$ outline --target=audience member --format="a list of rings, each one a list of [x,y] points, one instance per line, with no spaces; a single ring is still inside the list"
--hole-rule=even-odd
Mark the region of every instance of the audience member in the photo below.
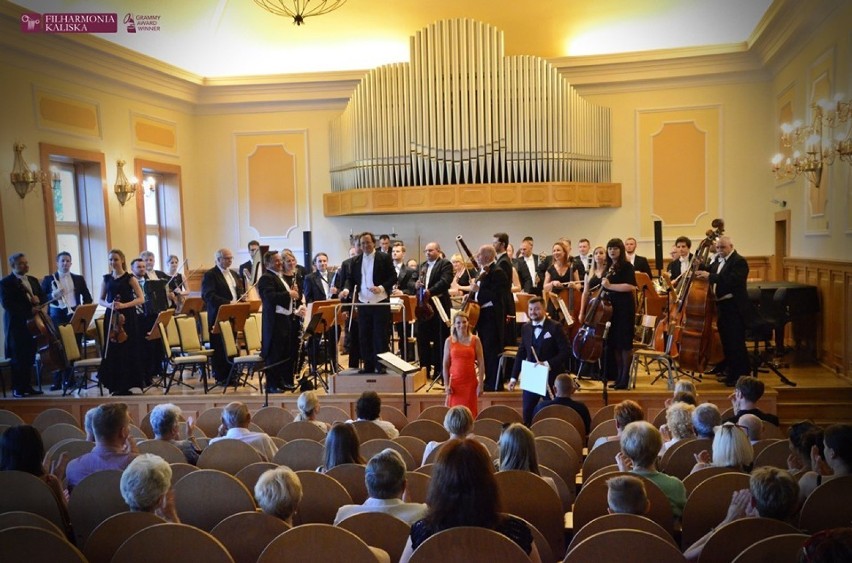
[[[821,473],[829,471],[811,466],[811,451],[814,446],[818,447],[819,459],[824,459],[824,430],[809,420],[792,424],[788,431],[790,454],[787,461],[789,471],[795,475],[804,471],[816,471]]]
[[[837,477],[852,475],[852,424],[835,424],[826,428],[824,434],[824,458],[820,457],[819,449],[815,445],[811,449],[811,466],[819,468],[826,464],[831,473],[822,473],[815,471],[810,471],[803,475],[799,481],[801,497],[803,501],[822,483]]]
[[[84,429],[86,433],[86,440],[91,442],[95,442],[94,431],[92,425],[92,420],[97,409],[97,407],[94,407],[87,410],[84,419]]]
[[[715,428],[721,425],[721,412],[715,404],[711,403],[704,403],[697,406],[693,412],[692,417],[693,426],[695,430],[697,438],[710,439],[714,437]]]
[[[674,404],[680,403],[684,403],[689,405],[696,406],[697,404],[697,400],[694,394],[690,392],[686,391],[676,391],[670,401],[667,401],[667,406]]]
[[[170,442],[181,450],[187,462],[192,465],[196,465],[201,449],[196,443],[192,435],[193,425],[193,418],[189,417],[187,421],[187,433],[190,439],[180,440],[180,423],[181,409],[172,403],[166,403],[155,406],[151,411],[149,419],[156,439]]]
[[[690,393],[697,398],[698,394],[697,389],[695,385],[691,380],[681,379],[676,382],[673,392],[673,395],[676,395],[681,392],[685,392]]]
[[[746,414],[741,416],[738,423],[740,427],[744,429],[751,444],[754,444],[762,438],[763,430],[763,420],[752,414]]]
[[[443,426],[449,434],[449,439],[463,439],[472,433],[474,418],[472,413],[469,408],[463,405],[459,405],[450,408],[444,418]],[[434,441],[430,441],[425,447],[422,463],[425,464],[427,459],[433,450],[447,442],[445,441],[440,442]]]
[[[69,462],[66,470],[67,487],[70,492],[81,481],[90,474],[104,470],[113,469],[124,470],[138,454],[134,439],[130,435],[130,420],[127,405],[123,403],[105,403],[98,406],[92,416],[92,427],[96,444],[92,451]]]
[[[390,439],[394,439],[399,436],[399,432],[393,424],[380,418],[381,408],[381,400],[378,394],[373,391],[364,391],[356,403],[356,419],[359,421],[364,420],[373,422],[382,428],[387,434]]]
[[[362,504],[353,504],[340,507],[335,518],[334,524],[338,525],[341,521],[353,515],[365,512],[382,512],[396,517],[410,525],[425,517],[427,513],[427,505],[420,503],[409,503],[402,500],[406,485],[406,469],[404,461],[398,452],[390,448],[386,448],[371,458],[367,464],[365,474],[365,481],[369,498]]]
[[[350,424],[335,423],[329,431],[324,444],[324,464],[317,469],[318,472],[324,473],[329,470],[338,465],[350,463],[365,465],[365,461],[360,452],[360,442],[354,427]]]
[[[537,460],[535,437],[530,429],[520,423],[512,423],[501,433],[499,444],[499,454],[498,467],[500,471],[515,470],[526,471],[541,476],[540,469]],[[558,490],[554,481],[551,477],[546,476],[542,477],[558,494]]]
[[[303,492],[301,483],[296,473],[287,466],[280,466],[263,472],[254,487],[254,494],[259,508],[265,513],[280,519],[292,527],[292,517],[301,502]]]
[[[656,471],[655,461],[662,446],[662,438],[660,432],[651,423],[644,421],[637,421],[629,424],[623,430],[621,438],[621,451],[616,456],[616,462],[620,471],[630,471],[648,479],[659,486],[671,503],[674,516],[677,520],[681,517],[686,501],[686,492],[683,483],[677,478]]]
[[[640,478],[627,475],[621,475],[606,480],[608,491],[607,495],[608,511],[611,514],[627,514],[642,515],[647,514],[650,509],[650,504],[644,482]]]
[[[840,563],[852,561],[852,527],[846,527],[819,531],[806,540],[799,555],[798,563]]]
[[[504,514],[500,495],[490,457],[485,447],[473,439],[451,440],[441,450],[434,468],[427,496],[428,511],[426,516],[414,524],[400,562],[407,563],[418,546],[431,536],[443,530],[461,526],[475,526],[494,530],[510,538],[526,552],[533,563],[541,561],[530,530],[525,522],[513,516]]]
[[[317,419],[317,416],[320,410],[320,406],[319,399],[315,391],[307,391],[300,394],[297,403],[298,413],[294,419],[296,421],[308,421],[315,425],[322,430],[327,433],[330,426],[326,423]]]
[[[695,431],[692,422],[692,414],[695,409],[692,405],[682,402],[676,402],[667,408],[666,413],[666,422],[660,429],[664,442],[659,455],[661,456],[673,445],[681,440],[692,439],[696,437]]]
[[[590,432],[591,418],[588,408],[584,403],[577,401],[572,397],[580,387],[575,375],[564,373],[556,376],[554,384],[556,395],[553,399],[543,401],[538,404],[534,412],[534,415],[544,408],[551,405],[561,405],[570,407],[578,413],[584,422],[586,436]]]
[[[152,454],[140,454],[124,469],[120,482],[121,495],[132,512],[152,512],[170,522],[179,523],[173,492],[171,488],[172,469],[168,463],[160,457]]]
[[[232,402],[224,407],[222,414],[222,423],[219,428],[219,436],[211,439],[209,445],[225,439],[236,439],[248,444],[255,448],[261,455],[264,461],[272,461],[277,451],[277,446],[266,433],[248,430],[251,420],[251,416],[248,407],[242,402]]]
[[[704,450],[695,455],[696,464],[693,468],[692,472],[708,467],[725,467],[730,468],[734,471],[750,472],[754,457],[754,451],[745,430],[734,423],[727,422],[716,428],[712,446],[712,457],[709,451]]]
[[[615,406],[614,413],[614,417],[616,424],[617,434],[614,436],[603,436],[597,439],[592,449],[608,441],[620,441],[623,429],[631,422],[640,421],[644,420],[644,412],[639,404],[630,400],[625,400]]]
[[[733,417],[727,421],[737,423],[740,417],[746,414],[753,414],[764,421],[779,427],[779,420],[777,416],[763,411],[757,408],[756,404],[764,394],[765,386],[763,382],[755,377],[747,376],[741,376],[737,381],[734,392],[730,397],[733,408],[735,413]]]

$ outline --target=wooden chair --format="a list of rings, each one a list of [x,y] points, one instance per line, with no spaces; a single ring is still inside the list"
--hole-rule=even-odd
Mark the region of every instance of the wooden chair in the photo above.
[[[584,461],[582,467],[582,482],[585,484],[591,474],[601,468],[615,463],[616,456],[621,450],[620,441],[609,441],[591,450]]]
[[[619,472],[618,464],[610,464],[612,465],[605,466],[599,469],[594,472],[588,477],[588,482],[600,476]]]
[[[211,444],[202,451],[197,462],[198,469],[214,469],[234,475],[243,468],[253,463],[264,461],[263,456],[255,448],[244,442],[234,439],[222,439]]]
[[[382,549],[387,552],[392,562],[397,562],[401,557],[410,534],[410,526],[405,522],[389,514],[378,512],[365,512],[348,517],[337,524],[337,526],[353,533],[368,545]]]
[[[657,413],[652,421],[652,423],[655,427],[659,429],[662,425],[666,423],[666,409],[664,408]]]
[[[586,434],[585,424],[582,418],[578,412],[572,408],[564,405],[558,405],[554,404],[546,407],[537,412],[533,418],[533,427],[538,422],[549,419],[559,419],[569,423],[574,427],[581,438],[581,443],[585,440]]]
[[[724,473],[707,479],[695,487],[689,496],[682,515],[682,536],[681,545],[690,546],[722,521],[725,517],[733,492],[742,489],[749,489],[749,475],[742,473]]]
[[[840,476],[825,481],[812,492],[805,501],[800,511],[799,527],[803,530],[811,533],[836,527],[849,527],[852,516],[852,476]]]
[[[56,423],[48,427],[41,433],[42,441],[44,445],[44,450],[48,451],[56,444],[67,439],[72,439],[85,440],[86,436],[85,432],[78,426],[65,423]]]
[[[277,436],[289,442],[298,439],[307,439],[322,442],[328,434],[310,421],[299,421],[288,423],[279,429]]]
[[[297,526],[280,535],[267,545],[258,559],[256,563],[278,563],[282,561],[322,561],[326,563],[345,563],[362,562],[367,563],[379,560],[373,550],[353,533],[342,528],[324,524],[315,523]]]
[[[192,465],[185,462],[179,463],[171,463],[170,466],[172,469],[172,479],[171,481],[173,487],[181,478],[190,473],[198,470],[198,468]]]
[[[22,526],[40,528],[53,533],[64,539],[65,539],[65,534],[57,525],[40,515],[24,511],[11,511],[0,514],[0,530]]]
[[[556,558],[553,553],[549,543],[542,533],[531,523],[515,515],[512,515],[524,522],[528,526],[533,537],[533,543],[537,550],[541,561],[545,562],[556,561]]]
[[[373,422],[364,420],[358,420],[351,423],[354,428],[359,439],[359,443],[374,439],[385,439],[389,438],[387,432],[382,428]]]
[[[600,560],[602,554],[611,553],[613,549],[617,549],[619,563],[644,563],[650,561],[657,563],[684,563],[686,559],[674,545],[654,534],[642,530],[616,529],[597,533],[587,538],[575,546],[564,559],[565,563],[576,563]]]
[[[559,438],[567,443],[575,452],[579,456],[583,456],[584,440],[580,433],[572,423],[563,419],[557,418],[545,418],[533,423],[530,429],[536,437],[543,437],[550,436]],[[568,407],[562,407],[574,411]],[[552,408],[548,406],[546,410]]]
[[[421,411],[417,418],[419,420],[430,420],[439,424],[442,425],[449,408],[443,405],[433,405]]]
[[[546,438],[536,438],[535,443],[537,459],[539,464],[548,467],[557,473],[566,483],[573,492],[576,488],[576,477],[580,469],[580,457],[570,447],[566,448]]]
[[[606,483],[612,477],[622,475],[629,475],[642,479],[650,502],[650,510],[645,516],[659,525],[668,533],[673,536],[674,518],[670,501],[658,486],[646,478],[634,473],[626,472],[617,472],[610,474],[604,475],[584,483],[578,494],[573,507],[573,527],[575,531],[582,529],[586,524],[597,518],[606,514],[608,509],[607,496],[608,488]]]
[[[98,525],[109,517],[130,510],[121,494],[120,488],[121,470],[105,470],[94,473],[84,478],[73,490],[68,503],[68,509],[73,525],[76,545],[83,546],[91,533]]]
[[[261,475],[267,471],[278,467],[278,465],[272,462],[257,462],[246,466],[235,474],[235,478],[244,484],[249,492],[254,494],[254,489],[257,482]]]
[[[57,408],[48,408],[37,415],[33,421],[32,426],[41,432],[50,426],[55,424],[62,423],[67,424],[81,428],[80,422],[69,412],[63,409]]]
[[[293,521],[294,526],[313,523],[332,524],[339,508],[346,504],[353,504],[351,497],[344,487],[333,478],[327,475],[313,471],[296,471],[302,485],[303,496],[298,510],[294,516]]]
[[[441,450],[446,443],[447,442],[442,442],[432,449],[426,457],[421,461],[423,461],[422,465],[433,465],[435,462]],[[499,445],[498,447],[498,458],[499,456]]]
[[[590,451],[597,440],[602,437],[617,436],[617,427],[615,419],[609,419],[599,423],[597,426],[594,426],[587,439],[587,447]]]
[[[317,441],[305,439],[298,439],[287,443],[279,449],[272,461],[279,465],[284,465],[295,471],[308,470],[313,471],[323,463],[324,451],[324,446]]]
[[[720,407],[721,415],[721,419],[723,422],[726,421],[731,418],[735,415],[734,409],[733,407],[729,407],[723,410]]]
[[[268,544],[281,534],[289,530],[290,526],[279,518],[260,512],[240,512],[224,519],[211,530],[210,534],[224,545],[236,563],[255,563]]]
[[[670,543],[677,548],[677,544],[671,534],[651,519],[644,516],[631,514],[605,514],[594,519],[574,531],[574,535],[567,549],[569,553],[584,540],[598,533],[611,530],[626,529],[639,530],[653,534]]]
[[[503,424],[500,420],[486,418],[484,419],[478,419],[474,421],[473,429],[473,433],[478,436],[485,436],[498,442],[503,429]]]
[[[165,523],[163,519],[153,513],[143,512],[121,512],[107,518],[96,527],[89,536],[83,547],[83,552],[89,563],[109,563],[120,546],[135,533],[150,526]]]
[[[523,423],[522,415],[515,409],[504,405],[492,405],[479,412],[476,418],[478,420],[488,418],[499,420],[503,423]]]
[[[54,460],[58,460],[63,453],[67,453],[69,462],[74,459],[92,451],[96,443],[85,440],[75,439],[68,439],[60,441],[47,451],[46,458],[49,462]]]
[[[425,464],[415,469],[415,472],[424,474],[431,477],[434,467],[435,463],[428,463],[430,464]]]
[[[504,509],[508,513],[517,515],[533,524],[547,539],[556,558],[562,558],[565,552],[564,533],[564,513],[561,502],[557,494],[543,479],[529,472],[523,471],[502,471],[495,474]]]
[[[8,410],[0,409],[0,424],[11,426],[22,425],[26,423],[14,412]]]
[[[431,476],[423,473],[412,471],[406,471],[406,488],[403,495],[403,500],[406,502],[425,503],[427,496],[429,487],[431,480]]]
[[[191,525],[170,523],[165,523],[146,527],[130,537],[116,551],[113,561],[120,561],[124,563],[147,563],[162,559],[166,545],[169,560],[185,563],[233,563],[233,560],[225,547],[210,534]]]
[[[712,453],[712,440],[708,439],[691,439],[680,441],[670,448],[674,448],[670,455],[661,463],[662,471],[667,474],[683,480],[690,474],[696,463],[695,455],[704,450],[706,450]]]
[[[0,531],[0,545],[2,545],[3,561],[20,562],[26,561],[60,563],[87,563],[81,552],[63,537],[58,536],[53,532],[42,528],[30,526],[11,527]]]
[[[415,467],[419,466],[421,461],[422,461],[426,446],[426,442],[419,438],[412,436],[400,436],[392,440],[408,450],[416,464]]]
[[[244,484],[228,473],[210,469],[200,469],[186,475],[175,484],[173,488],[177,510],[182,522],[209,532],[224,518],[239,512],[253,511],[257,508],[253,496]]]
[[[732,563],[763,563],[767,562],[778,563],[796,563],[800,561],[799,555],[805,542],[808,540],[809,536],[805,534],[794,533],[773,536],[757,541],[744,550],[734,559]]]
[[[57,327],[64,351],[67,368],[71,370],[70,381],[64,376],[62,382],[63,396],[69,392],[69,383],[77,390],[81,390],[96,386],[103,397],[103,384],[99,381],[91,386],[87,384],[92,381],[90,376],[99,370],[102,362],[102,357],[83,358],[77,342],[77,337],[72,326],[68,324]]]
[[[143,417],[139,424],[139,427],[148,439],[154,439],[155,435],[153,429],[150,422],[151,413],[149,410]]]
[[[474,439],[486,447],[492,460],[499,459],[499,444],[494,440],[488,437],[473,434]]]
[[[398,408],[388,405],[382,405],[380,415],[382,419],[392,423],[399,431],[409,423],[408,417]]]
[[[164,325],[160,322],[159,327],[161,345],[163,354],[169,365],[170,369],[166,369],[167,379],[164,394],[168,394],[173,384],[177,382],[193,389],[183,381],[185,369],[190,369],[190,373],[194,373],[197,369],[200,373],[205,395],[208,391],[207,367],[212,351],[202,349],[198,343],[194,320],[188,317],[184,319],[176,319],[179,335],[188,337],[186,349],[181,343],[180,352],[174,353],[168,333]],[[193,324],[191,328],[181,328],[183,320]],[[190,334],[194,335],[195,341],[190,345]],[[185,336],[183,331],[190,333]]]
[[[433,421],[424,419],[419,419],[411,422],[400,431],[400,435],[417,437],[427,443],[431,441],[443,442],[449,439],[449,434],[443,426]]]
[[[151,439],[147,440],[141,441],[137,444],[140,453],[145,453],[157,455],[169,463],[184,463],[187,461],[183,452],[176,445],[164,440]]]
[[[363,458],[367,461],[381,451],[387,448],[393,449],[401,455],[408,471],[412,471],[420,465],[419,460],[415,460],[407,448],[398,442],[390,439],[374,439],[360,444],[360,452]],[[418,440],[417,441],[422,443],[422,441]]]
[[[128,425],[130,436],[137,441],[145,440],[149,438],[140,428],[133,424]]]
[[[597,426],[606,421],[614,419],[615,404],[610,404],[599,409],[592,414],[591,421],[591,430],[594,430]]]
[[[218,436],[219,428],[222,422],[221,420],[223,411],[223,407],[212,407],[200,413],[194,425],[199,428],[204,432],[206,436]]]
[[[291,413],[282,407],[274,406],[268,406],[260,409],[252,415],[251,420],[261,428],[264,432],[270,436],[276,436],[282,428],[293,421],[293,417]]]
[[[551,478],[556,486],[557,492],[563,507],[563,512],[569,512],[576,496],[576,488],[573,484],[570,487],[561,476],[555,471],[544,465],[539,465],[539,470],[542,477],[547,477]]]
[[[321,406],[320,410],[317,413],[317,420],[332,424],[335,422],[344,422],[352,418],[350,414],[338,407],[332,406]]]
[[[790,446],[788,440],[781,440],[764,447],[759,453],[755,454],[753,466],[755,468],[765,466],[770,466],[787,470],[787,459],[790,454]]]
[[[256,370],[263,366],[264,360],[259,354],[250,354],[240,355],[232,327],[230,321],[220,321],[219,324],[220,333],[228,362],[231,366],[225,384],[221,386],[223,395],[232,384],[234,387],[247,386],[257,389],[254,385],[250,384],[249,380],[254,374]]]
[[[363,504],[369,496],[365,481],[365,474],[366,468],[364,465],[348,463],[335,466],[326,472],[327,475],[333,478],[343,486],[349,494],[354,504]]]
[[[697,471],[688,475],[682,481],[686,490],[687,498],[697,486],[712,477],[726,473],[742,473],[733,470],[727,467],[720,467],[710,466]]]
[[[448,562],[487,561],[491,563],[525,563],[530,561],[529,557],[517,544],[507,537],[495,531],[478,527],[457,527],[441,531],[431,536],[416,549],[410,559],[410,563],[432,563],[436,561]]]
[[[745,549],[757,541],[773,536],[787,534],[796,534],[800,532],[789,524],[774,519],[757,517],[758,518],[742,518],[723,525],[717,528],[710,537],[702,550],[698,563],[727,563],[733,560]]]
[[[769,422],[763,421],[763,430],[762,437],[765,439],[776,439],[780,440],[787,441],[787,437],[785,433],[777,426]]]

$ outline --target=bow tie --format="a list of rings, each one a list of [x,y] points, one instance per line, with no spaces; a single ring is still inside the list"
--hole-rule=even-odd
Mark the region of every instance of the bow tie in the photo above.
[[[543,327],[543,323],[534,323],[533,326],[534,329],[542,329]]]

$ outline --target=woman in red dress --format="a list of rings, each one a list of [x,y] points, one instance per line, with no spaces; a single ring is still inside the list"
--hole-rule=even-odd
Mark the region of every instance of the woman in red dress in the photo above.
[[[463,311],[455,316],[453,323],[454,327],[451,336],[445,341],[443,372],[445,376],[445,385],[448,407],[463,405],[468,407],[475,418],[478,412],[477,403],[483,389],[484,373],[484,363],[482,346],[478,337],[471,334],[468,316]]]

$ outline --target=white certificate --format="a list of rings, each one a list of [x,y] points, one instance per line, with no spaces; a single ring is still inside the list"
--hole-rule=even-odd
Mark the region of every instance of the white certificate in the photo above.
[[[545,365],[524,360],[522,363],[520,378],[520,389],[537,394],[543,397],[548,397],[547,388],[549,368]]]

